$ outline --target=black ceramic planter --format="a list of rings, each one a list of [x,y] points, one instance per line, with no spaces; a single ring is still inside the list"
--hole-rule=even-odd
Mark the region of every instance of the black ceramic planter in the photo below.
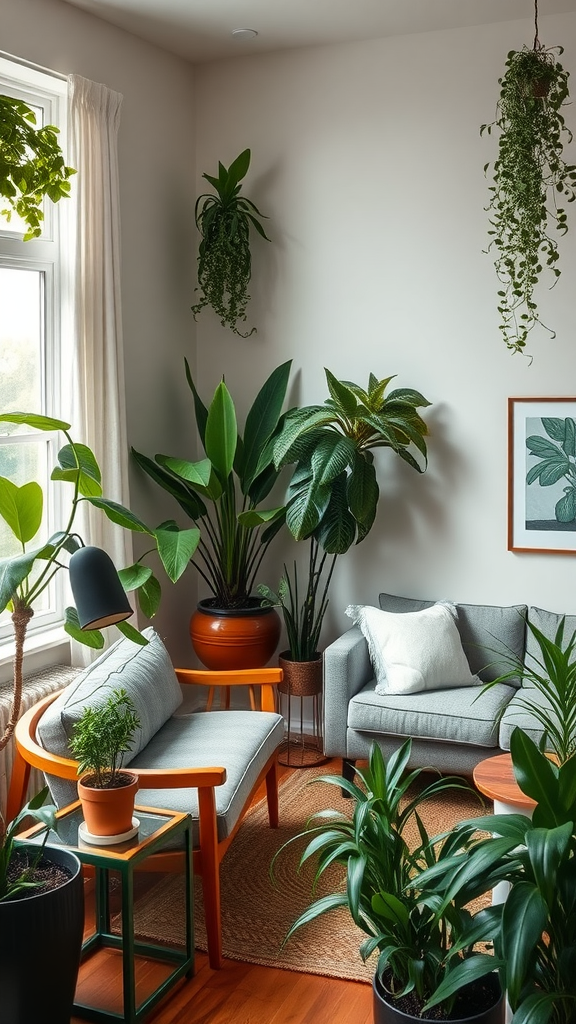
[[[382,988],[375,975],[373,982],[373,1004],[374,1024],[422,1024],[423,1018],[410,1015],[401,1011],[385,1000]],[[464,1017],[455,1017],[447,1021],[443,1020],[434,1022],[434,1024],[504,1024],[506,1004],[500,986],[497,975],[494,973],[493,980],[495,1001],[493,1006],[484,1011]]]
[[[77,856],[69,851],[55,847],[45,847],[45,857],[71,871],[72,875],[68,882],[58,888],[36,893],[18,900],[0,902],[0,1019],[3,1024],[70,1024],[81,953],[84,922],[84,901],[81,865]]]

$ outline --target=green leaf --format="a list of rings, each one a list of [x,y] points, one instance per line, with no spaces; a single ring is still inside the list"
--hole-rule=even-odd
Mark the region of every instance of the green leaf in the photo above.
[[[281,506],[270,510],[260,510],[254,509],[243,512],[238,515],[238,522],[245,527],[251,529],[276,521],[285,511],[285,506]]]
[[[109,520],[126,529],[136,532],[144,533],[152,536],[153,532],[136,516],[130,510],[119,504],[108,499],[95,497],[87,497],[87,499],[93,506],[101,509],[105,514]]]
[[[506,963],[506,974],[508,997],[512,1007],[516,1007],[533,960],[533,951],[540,940],[546,924],[547,912],[545,901],[535,885],[528,881],[521,881],[514,884],[507,897],[502,916],[503,953]]]
[[[41,486],[37,482],[32,481],[19,487],[7,478],[0,477],[0,515],[10,528],[15,536],[23,545],[29,542],[37,533],[41,525],[43,509],[43,494]]]
[[[153,618],[158,610],[161,599],[161,586],[155,575],[151,575],[145,583],[141,584],[137,591],[139,605],[143,613],[149,618]]]
[[[136,563],[117,571],[124,590],[128,593],[142,586],[149,580],[152,575],[152,569],[140,563]]]
[[[341,411],[344,417],[354,417],[358,405],[356,395],[345,383],[340,381],[333,375],[329,369],[325,368],[325,373],[329,392],[332,398]]]
[[[203,494],[207,494],[212,470],[212,464],[208,458],[195,462],[159,455],[156,458],[159,465],[164,466],[177,476],[189,483],[194,487],[200,488]]]
[[[64,421],[50,417],[35,414],[14,412],[0,415],[0,422],[5,422],[25,425],[42,431],[69,430],[71,425]]]
[[[276,429],[279,421],[286,393],[292,360],[289,360],[276,368],[268,378],[258,393],[246,417],[243,441],[243,459],[242,470],[239,474],[242,492],[247,494],[255,477],[265,467],[260,464],[260,458],[268,440]]]
[[[233,467],[237,441],[237,425],[234,405],[230,394],[224,382],[221,382],[216,389],[208,414],[206,426],[205,445],[206,453],[219,477],[222,484],[226,481],[231,472]]]
[[[188,362],[185,358],[185,370],[187,382],[193,395],[196,422],[198,430],[203,447],[205,447],[205,434],[208,415],[208,410],[202,401],[198,393],[193,380]]]
[[[200,538],[200,530],[196,528],[184,530],[179,530],[175,523],[170,526],[163,524],[163,528],[159,527],[154,533],[157,543],[159,555],[167,575],[172,582],[176,582],[180,577],[188,565],[198,545]]]
[[[250,166],[251,154],[250,149],[245,149],[230,165],[227,172],[228,182],[232,185],[238,184],[246,175]]]
[[[354,461],[347,485],[347,494],[350,510],[358,524],[358,543],[367,535],[371,528],[375,519],[379,497],[379,489],[376,479],[375,466],[359,453]]]
[[[105,641],[101,630],[83,630],[81,629],[76,609],[68,606],[65,610],[65,621],[64,626],[65,632],[82,645],[87,646],[93,649],[103,649]]]
[[[141,646],[146,646],[149,642],[139,630],[126,621],[122,621],[115,624],[115,626],[122,634],[135,643]]]
[[[58,460],[60,469],[55,468],[51,475],[51,479],[65,481],[75,484],[77,479],[79,492],[83,497],[99,497],[102,493],[100,468],[92,451],[86,445],[74,443],[65,446],[58,452]]]
[[[353,464],[356,452],[356,445],[351,439],[336,433],[326,433],[313,451],[310,463],[315,481],[320,486],[329,484],[345,470],[348,466]]]

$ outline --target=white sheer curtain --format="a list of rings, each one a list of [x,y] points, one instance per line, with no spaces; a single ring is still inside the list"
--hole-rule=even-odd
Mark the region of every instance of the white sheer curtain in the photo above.
[[[120,282],[120,222],[117,141],[122,95],[74,74],[69,79],[69,162],[78,172],[72,179],[70,265],[71,314],[64,362],[70,369],[67,413],[73,426],[73,436],[87,444],[94,452],[101,467],[104,495],[128,506],[129,500]],[[119,568],[131,564],[132,556],[131,535],[113,524],[97,509],[84,502],[85,520],[80,529],[85,540],[105,549]]]

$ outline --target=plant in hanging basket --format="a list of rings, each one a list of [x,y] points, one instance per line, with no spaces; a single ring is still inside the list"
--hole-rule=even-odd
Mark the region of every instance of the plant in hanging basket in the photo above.
[[[508,52],[505,75],[498,81],[501,87],[495,122],[481,126],[481,134],[499,130],[498,156],[493,165],[493,181],[489,205],[490,223],[488,251],[495,250],[495,267],[501,286],[497,296],[500,327],[506,346],[513,352],[523,352],[530,332],[538,323],[555,336],[555,332],[542,323],[534,296],[535,288],[545,267],[551,273],[553,286],[560,276],[558,243],[551,233],[553,226],[561,236],[569,230],[565,204],[575,199],[576,166],[566,163],[563,154],[563,144],[572,142],[572,134],[565,124],[563,109],[569,101],[568,74],[556,58],[564,51],[560,46],[548,49],[541,46],[536,37],[534,48]]]
[[[209,304],[220,318],[221,324],[242,337],[249,337],[257,328],[243,333],[238,327],[238,321],[247,321],[246,310],[249,299],[248,287],[251,277],[250,228],[254,228],[262,238],[269,240],[258,218],[263,216],[253,202],[240,194],[242,181],[249,169],[251,154],[247,148],[227,168],[219,161],[217,178],[206,173],[202,175],[214,188],[217,194],[203,193],[196,201],[195,220],[202,237],[199,247],[198,267],[199,301],[191,307],[195,318]]]

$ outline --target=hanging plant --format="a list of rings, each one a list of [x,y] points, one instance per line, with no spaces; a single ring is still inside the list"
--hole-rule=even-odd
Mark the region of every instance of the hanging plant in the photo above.
[[[576,167],[564,161],[562,144],[572,142],[572,134],[566,126],[562,110],[569,100],[568,74],[556,58],[564,52],[561,46],[545,49],[538,39],[538,7],[535,1],[535,35],[533,47],[508,52],[505,75],[498,81],[501,87],[495,122],[481,126],[481,134],[496,128],[500,131],[498,156],[493,166],[493,183],[489,206],[491,240],[487,250],[496,250],[495,267],[501,286],[499,298],[500,329],[507,347],[514,352],[523,352],[530,331],[539,323],[555,338],[555,332],[541,321],[533,293],[545,266],[552,275],[552,287],[560,276],[558,243],[551,233],[552,227],[562,236],[569,230],[564,204],[575,199]]]
[[[242,337],[247,337],[256,331],[254,327],[245,333],[238,329],[238,323],[247,321],[246,310],[249,299],[248,287],[251,277],[250,228],[254,228],[264,239],[269,240],[258,218],[263,216],[252,201],[240,195],[242,181],[249,169],[251,152],[246,148],[227,169],[219,161],[217,178],[206,173],[202,176],[214,187],[216,194],[203,194],[196,201],[195,220],[202,237],[199,247],[198,264],[198,279],[200,299],[192,308],[195,319],[205,306],[210,305],[220,318],[221,324]]]

